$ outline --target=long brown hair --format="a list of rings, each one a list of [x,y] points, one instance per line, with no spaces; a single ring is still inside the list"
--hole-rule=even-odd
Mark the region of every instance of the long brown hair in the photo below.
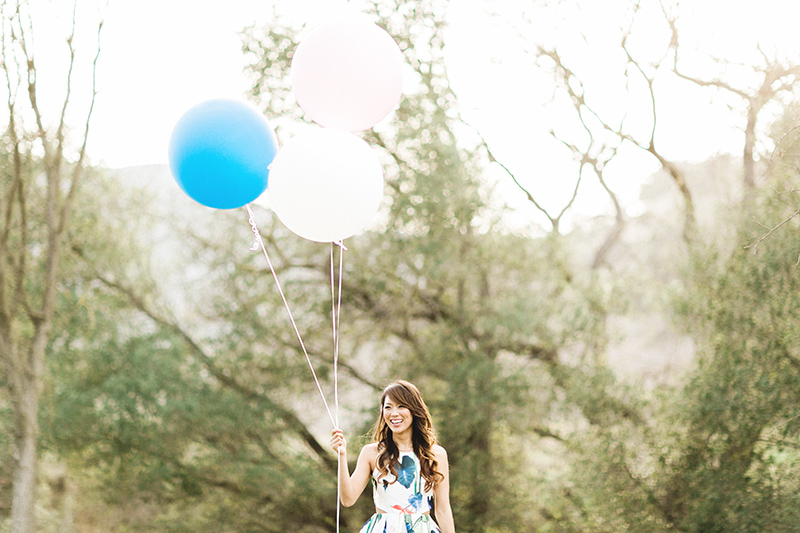
[[[391,472],[395,474],[394,466],[398,461],[400,452],[393,439],[392,433],[383,416],[383,407],[387,397],[400,406],[408,408],[412,415],[412,436],[413,450],[420,462],[421,476],[425,481],[425,491],[431,490],[445,478],[438,470],[438,464],[433,451],[433,447],[436,443],[436,436],[432,423],[431,416],[419,390],[410,382],[398,380],[386,387],[381,395],[379,416],[373,432],[373,441],[378,443],[377,469],[381,477],[386,476]]]

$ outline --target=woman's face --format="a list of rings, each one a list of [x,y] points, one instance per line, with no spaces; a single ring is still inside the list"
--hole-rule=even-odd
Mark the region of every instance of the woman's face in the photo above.
[[[383,416],[384,420],[393,433],[402,433],[411,429],[413,420],[413,416],[408,408],[397,403],[391,398],[387,396],[383,405]]]

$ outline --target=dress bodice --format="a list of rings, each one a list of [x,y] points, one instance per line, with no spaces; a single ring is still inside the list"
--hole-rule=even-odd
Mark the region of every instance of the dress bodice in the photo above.
[[[431,511],[433,499],[433,490],[425,491],[425,481],[421,476],[420,462],[413,452],[400,452],[398,461],[394,466],[394,472],[382,477],[376,468],[373,472],[372,478],[373,492],[373,498],[376,508],[388,513],[409,514],[425,513]]]

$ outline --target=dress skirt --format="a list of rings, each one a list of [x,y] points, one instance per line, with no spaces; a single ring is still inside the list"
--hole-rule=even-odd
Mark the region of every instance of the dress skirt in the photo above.
[[[359,533],[441,533],[439,528],[435,521],[429,514],[413,513],[375,513],[360,529]]]

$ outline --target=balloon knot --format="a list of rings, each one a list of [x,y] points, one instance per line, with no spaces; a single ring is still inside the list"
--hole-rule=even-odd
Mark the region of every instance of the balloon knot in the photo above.
[[[259,231],[255,221],[254,215],[248,203],[245,207],[249,215],[249,222],[255,238],[254,242],[250,250],[252,251],[256,251],[263,247],[263,242]]]

